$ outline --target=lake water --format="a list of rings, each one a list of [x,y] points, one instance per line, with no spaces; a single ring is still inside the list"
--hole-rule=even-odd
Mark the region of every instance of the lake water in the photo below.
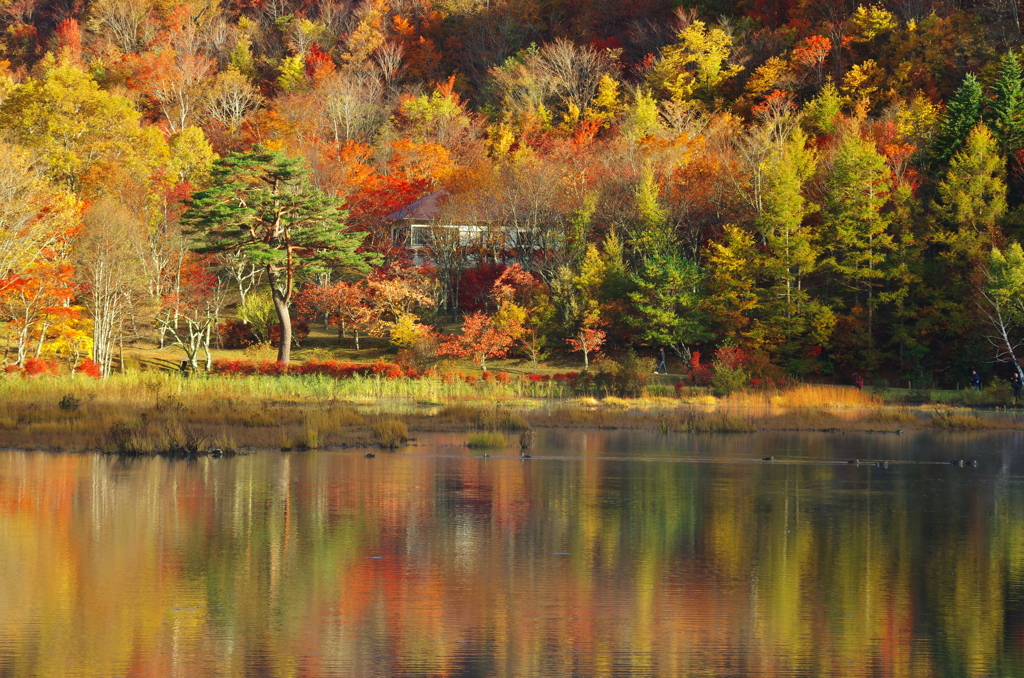
[[[465,434],[423,435],[414,446],[365,459],[362,451],[260,452],[236,458],[190,462],[35,452],[0,452],[0,677],[47,676],[1024,676],[1024,458],[1020,434],[783,434],[663,436],[651,433],[541,430],[530,461],[509,448],[485,459],[463,447]],[[889,468],[845,462],[889,459]],[[960,458],[978,461],[978,468],[948,464]]]

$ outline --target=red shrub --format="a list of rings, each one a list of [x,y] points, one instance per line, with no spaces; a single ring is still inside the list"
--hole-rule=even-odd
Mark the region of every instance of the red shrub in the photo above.
[[[29,358],[25,363],[23,372],[27,376],[36,376],[49,374],[54,375],[59,374],[59,364],[54,360],[49,360],[42,358]]]
[[[534,382],[539,382],[550,381],[551,377],[549,375],[529,374],[525,376],[531,381]]]
[[[80,362],[76,370],[76,373],[80,373],[95,378],[101,378],[101,368],[99,364],[88,358]]]
[[[217,328],[220,335],[223,348],[230,349],[235,349],[244,348],[258,343],[258,339],[253,332],[251,326],[244,322],[239,320],[229,320]]]
[[[288,364],[268,360],[266,361],[262,361],[256,365],[256,372],[261,375],[274,376],[281,376],[288,373],[289,368]]]
[[[489,371],[484,371],[481,378],[486,384],[494,380],[494,374]]]
[[[674,387],[675,391],[677,397],[682,397],[683,391],[687,385],[683,380],[678,382],[674,383]]]
[[[495,378],[497,382],[503,384],[509,384],[512,380],[512,375],[504,371],[496,373]]]
[[[255,367],[251,362],[239,360],[218,359],[214,361],[211,372],[215,374],[230,375],[251,375],[256,373]]]
[[[401,367],[393,363],[387,363],[378,360],[371,364],[370,368],[373,374],[380,375],[386,378],[392,379],[396,379],[404,376],[404,372]]]
[[[478,383],[479,377],[475,374],[467,374],[463,375],[464,382],[470,385],[474,385]]]

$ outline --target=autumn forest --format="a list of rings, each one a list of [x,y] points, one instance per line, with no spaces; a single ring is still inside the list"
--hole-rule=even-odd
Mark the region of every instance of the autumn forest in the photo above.
[[[756,380],[868,378],[927,386],[963,385],[971,369],[1007,377],[1018,361],[1024,327],[1024,78],[1017,4],[1007,1],[892,0],[879,5],[833,0],[629,0],[193,0],[3,0],[0,4],[0,337],[8,373],[40,368],[107,375],[138,342],[180,348],[195,370],[211,367],[210,351],[270,343],[283,363],[312,327],[328,328],[344,346],[387,342],[398,364],[422,370],[449,356],[481,366],[504,356],[588,364],[601,354],[652,356],[662,347],[681,365],[699,366],[699,355],[716,356]]]

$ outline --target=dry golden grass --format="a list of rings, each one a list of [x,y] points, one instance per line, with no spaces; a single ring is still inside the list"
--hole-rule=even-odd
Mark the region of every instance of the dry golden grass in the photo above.
[[[0,446],[27,448],[85,450],[92,449],[111,450],[111,430],[117,425],[127,426],[126,444],[140,453],[156,453],[177,447],[215,448],[240,447],[320,447],[334,444],[366,442],[364,418],[350,407],[333,401],[321,385],[312,383],[306,392],[266,379],[183,379],[176,375],[146,374],[113,377],[103,381],[69,378],[0,380],[0,398],[5,404],[5,413],[0,418]]]
[[[941,429],[958,430],[976,430],[989,427],[985,421],[980,418],[975,416],[955,413],[941,413],[934,416],[930,422],[932,427]]]
[[[721,403],[731,408],[742,407],[753,409],[762,408],[805,408],[826,409],[879,407],[884,403],[879,396],[852,387],[806,384],[787,389],[780,392],[748,391],[734,393],[722,399]]]
[[[396,448],[408,442],[409,434],[408,428],[404,421],[389,417],[383,417],[374,421],[371,427],[372,434],[374,439],[381,448]]]
[[[529,428],[529,424],[522,414],[504,407],[480,407],[463,404],[454,404],[443,408],[435,415],[439,420],[451,423],[472,426],[484,430],[494,430],[520,431]]]
[[[141,453],[177,447],[231,448],[254,447],[308,448],[372,444],[373,417],[358,413],[345,394],[359,386],[327,379],[291,377],[189,378],[158,373],[118,375],[104,381],[69,377],[40,379],[0,378],[0,447],[78,450],[111,449],[111,430],[118,424],[128,427],[127,440]],[[401,412],[407,430],[468,430],[506,432],[526,432],[531,426],[613,428],[700,432],[754,430],[895,430],[905,428],[1007,429],[1021,427],[1021,422],[1009,417],[978,418],[960,414],[937,417],[931,424],[907,408],[884,408],[877,397],[852,388],[828,386],[802,386],[779,393],[737,393],[721,400],[706,396],[687,401],[639,399],[522,399],[502,401],[501,405],[460,402],[458,395],[433,417],[416,406],[416,397],[374,400],[371,411],[379,418]]]

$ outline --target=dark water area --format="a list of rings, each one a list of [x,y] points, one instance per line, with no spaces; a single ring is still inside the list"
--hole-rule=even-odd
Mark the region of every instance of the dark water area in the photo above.
[[[463,433],[423,436],[411,447],[365,459],[362,451],[258,452],[242,457],[181,462],[158,459],[124,460],[98,455],[0,451],[0,676],[1024,676],[1024,458],[1021,434],[780,434],[666,436],[628,431],[541,430],[531,460],[518,459],[518,450],[469,451]]]

